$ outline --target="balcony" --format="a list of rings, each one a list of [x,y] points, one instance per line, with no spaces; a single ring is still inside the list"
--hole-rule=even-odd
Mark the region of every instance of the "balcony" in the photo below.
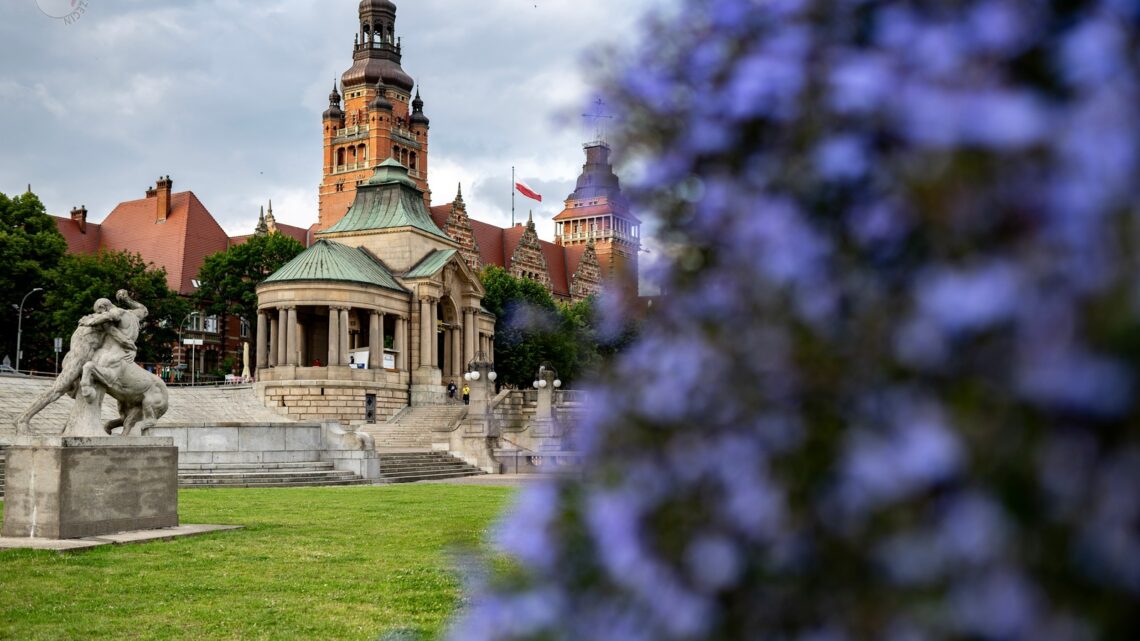
[[[337,174],[346,173],[354,171],[365,170],[371,167],[368,162],[359,162],[355,163],[349,163],[333,167],[331,174]]]
[[[348,127],[336,130],[334,138],[338,139],[361,137],[367,134],[369,130],[368,125],[362,125],[358,126]]]

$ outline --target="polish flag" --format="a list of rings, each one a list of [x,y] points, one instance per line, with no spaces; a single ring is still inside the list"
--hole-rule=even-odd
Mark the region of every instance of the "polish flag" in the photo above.
[[[522,181],[517,181],[515,187],[522,195],[540,202],[542,201],[542,196],[535,191]]]

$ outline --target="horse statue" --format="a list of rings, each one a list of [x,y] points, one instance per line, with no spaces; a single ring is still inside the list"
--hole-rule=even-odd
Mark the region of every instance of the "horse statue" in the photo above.
[[[31,418],[65,393],[77,400],[64,430],[64,435],[91,436],[111,433],[114,428],[122,426],[124,436],[153,426],[168,408],[168,391],[160,378],[137,366],[134,361],[137,351],[136,344],[142,321],[148,314],[147,308],[131,299],[125,290],[118,290],[116,297],[125,306],[121,309],[103,297],[94,303],[94,313],[83,317],[71,338],[70,349],[62,364],[61,371],[51,388],[40,395],[16,421],[17,434],[29,434]],[[105,393],[118,401],[119,417],[101,425],[100,410]]]

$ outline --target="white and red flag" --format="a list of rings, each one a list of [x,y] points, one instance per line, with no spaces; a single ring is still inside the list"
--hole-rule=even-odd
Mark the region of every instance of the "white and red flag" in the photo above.
[[[540,202],[541,202],[543,197],[525,183],[521,181],[516,181],[515,186],[516,188],[522,195]]]

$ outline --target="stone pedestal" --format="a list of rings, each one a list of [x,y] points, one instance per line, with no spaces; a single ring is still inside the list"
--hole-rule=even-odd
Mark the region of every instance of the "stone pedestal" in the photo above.
[[[3,528],[0,536],[63,539],[90,537],[120,532],[178,526],[177,499],[177,469],[178,451],[170,437],[19,437],[8,450]]]

